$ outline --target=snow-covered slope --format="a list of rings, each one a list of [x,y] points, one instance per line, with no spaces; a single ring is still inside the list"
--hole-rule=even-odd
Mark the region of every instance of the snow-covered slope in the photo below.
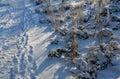
[[[25,0],[8,0],[10,1],[5,0],[1,0],[0,3],[0,79],[75,79],[71,77],[71,73],[68,72],[67,69],[68,66],[65,65],[69,63],[70,62],[65,62],[64,60],[55,58],[56,59],[51,59],[47,57],[48,52],[52,47],[50,44],[53,38],[52,38],[54,34],[53,33],[52,25],[39,23],[39,19],[45,19],[40,17],[44,16],[42,15],[37,14],[34,12],[36,7],[33,3],[30,3],[33,1]],[[114,58],[114,60],[115,66],[111,67],[108,67],[106,70],[102,71],[99,72],[98,79],[119,79],[120,77],[120,64],[118,64],[119,60],[120,60],[120,56],[118,54],[117,58]],[[86,45],[87,44],[83,42],[83,44],[85,44]],[[90,41],[89,39],[88,42]]]
[[[15,0],[17,1],[12,0],[10,1],[6,1],[8,2],[2,1],[0,3],[0,41],[0,79],[19,79],[17,78],[24,79],[33,79],[35,75],[34,76],[36,68],[37,70],[36,63],[34,62],[39,62],[40,59],[41,63],[44,59],[45,55],[43,51],[45,51],[48,44],[49,44],[49,40],[47,40],[52,33],[51,31],[45,31],[49,28],[48,27],[38,24],[38,22],[37,18],[39,18],[39,16],[38,15],[34,13],[34,4],[30,4],[29,2],[22,0]],[[38,66],[41,64],[37,64]]]
[[[67,72],[62,69],[64,69],[63,65],[64,66],[62,61],[58,62],[55,60],[49,60],[47,57],[48,47],[50,43],[51,39],[50,38],[53,33],[52,31],[52,27],[51,26],[46,24],[42,24],[38,23],[39,19],[40,16],[34,12],[34,9],[37,7],[33,4],[31,4],[29,0],[12,0],[10,1],[6,1],[8,2],[2,1],[0,3],[0,79],[50,79],[57,78],[61,79],[61,77],[64,78],[66,77],[67,73],[64,72]],[[64,74],[62,76],[62,73],[66,73]]]

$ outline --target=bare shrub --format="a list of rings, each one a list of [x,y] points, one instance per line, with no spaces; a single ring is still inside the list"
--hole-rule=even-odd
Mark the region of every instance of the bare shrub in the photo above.
[[[76,35],[74,34],[71,47],[70,50],[70,52],[72,56],[72,60],[73,60],[78,57],[79,53],[78,55],[78,49],[79,43]]]

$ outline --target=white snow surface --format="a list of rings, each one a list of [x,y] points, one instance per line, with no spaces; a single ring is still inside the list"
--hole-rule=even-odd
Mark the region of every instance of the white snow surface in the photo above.
[[[40,15],[36,14],[33,10],[37,7],[33,4],[29,2],[31,1],[27,0],[12,0],[4,1],[6,0],[1,0],[0,5],[0,79],[74,79],[68,71],[66,71],[66,67],[65,64],[67,63],[62,60],[54,59],[49,59],[47,56],[47,54],[50,48],[49,46],[53,32],[50,25],[45,24],[41,24],[39,23]],[[120,79],[120,56],[116,56],[118,57],[114,59],[115,63],[115,66],[109,67],[105,70],[99,72],[98,77],[98,79]]]
[[[35,5],[26,0],[12,0],[8,1],[1,1],[0,4],[0,79],[56,79],[60,78],[59,79],[67,77],[66,75],[70,75],[64,70],[64,65],[62,61],[57,62],[57,60],[50,60],[47,58],[48,48],[49,45],[51,40],[50,37],[53,33],[51,29],[52,27],[49,25],[45,25],[38,23],[39,19],[40,16],[34,12],[34,10],[36,7]],[[61,74],[64,73],[66,74]]]

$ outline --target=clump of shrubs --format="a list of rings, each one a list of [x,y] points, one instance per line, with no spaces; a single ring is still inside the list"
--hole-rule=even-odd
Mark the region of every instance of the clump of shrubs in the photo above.
[[[59,40],[62,39],[64,39],[64,44],[65,42],[66,46],[65,48],[57,48],[53,49],[48,52],[48,57],[53,58],[62,58],[66,60],[69,60],[73,66],[70,68],[70,72],[74,75],[76,79],[96,79],[97,77],[97,73],[99,70],[103,70],[109,66],[107,65],[113,65],[112,61],[112,57],[115,55],[114,52],[115,51],[120,49],[119,45],[120,45],[117,41],[115,41],[114,35],[112,31],[115,30],[119,30],[120,26],[120,23],[118,23],[116,27],[112,29],[107,28],[112,20],[117,21],[119,22],[120,18],[116,16],[112,15],[113,11],[112,12],[110,6],[106,6],[109,5],[110,1],[98,0],[89,0],[89,2],[90,3],[84,1],[79,3],[67,3],[67,1],[63,0],[61,0],[62,5],[56,9],[51,8],[54,6],[49,3],[49,0],[47,4],[46,4],[48,8],[42,11],[47,17],[47,21],[48,19],[54,28],[54,34],[59,35],[61,38],[58,40],[56,39],[50,43],[53,44],[59,44]],[[98,38],[99,43],[96,43],[99,45],[94,46],[90,46],[87,53],[84,55],[80,54],[80,53],[79,49],[81,40],[85,40],[90,38],[90,36],[95,37],[93,38]],[[83,8],[86,3],[87,5],[87,3],[91,6],[91,5],[95,5],[94,6],[91,10],[90,14],[89,14],[87,20],[86,17],[85,17]],[[42,4],[41,0],[38,0],[36,4]],[[88,26],[86,25],[90,22],[91,23],[90,26]],[[95,21],[94,22],[92,25],[91,21]],[[106,19],[104,20],[103,21],[103,16]],[[104,39],[107,39],[107,40],[106,42]],[[108,39],[110,39],[109,42]]]

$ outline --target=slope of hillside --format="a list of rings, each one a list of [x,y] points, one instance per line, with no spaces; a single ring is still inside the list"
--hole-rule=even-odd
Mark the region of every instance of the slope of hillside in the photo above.
[[[39,7],[35,5],[32,1],[26,0],[8,0],[10,1],[4,0],[0,0],[0,79],[74,79],[74,78],[70,72],[68,70],[69,68],[67,67],[72,67],[71,62],[66,62],[67,60],[60,59],[56,58],[49,58],[48,55],[48,51],[52,49],[53,48],[64,48],[65,44],[64,43],[60,43],[57,47],[57,45],[51,45],[51,42],[57,38],[58,39],[60,38],[59,35],[55,34],[53,30],[53,26],[47,22],[45,21],[43,21],[47,16],[46,16],[43,14],[38,14],[35,12],[36,8],[39,8]],[[116,58],[113,58],[113,60],[114,66],[111,66],[104,70],[99,72],[98,75],[98,79],[119,79],[120,77],[120,65],[119,60],[120,62],[120,55],[118,51]],[[95,42],[91,39],[89,39],[85,41],[82,41],[80,51],[82,50],[83,55],[89,45],[92,44],[89,42]],[[119,30],[114,32],[116,34],[119,36],[120,36],[120,32]],[[55,5],[59,5],[59,1],[53,1]],[[117,15],[118,16],[120,16],[119,12]],[[40,6],[40,9],[44,9],[42,8]],[[43,22],[39,22],[42,20]],[[71,4],[74,5],[74,4],[75,3]]]

